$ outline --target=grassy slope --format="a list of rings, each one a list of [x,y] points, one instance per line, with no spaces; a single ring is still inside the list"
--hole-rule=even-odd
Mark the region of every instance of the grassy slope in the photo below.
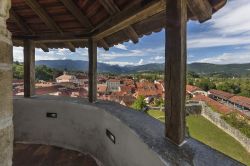
[[[187,127],[188,125],[190,135],[194,138],[208,145],[213,148],[218,150],[232,157],[245,164],[250,166],[250,154],[242,147],[240,143],[239,143],[233,138],[224,132],[216,126],[201,116],[188,116],[186,120],[187,120]],[[156,118],[164,116],[164,113],[159,111],[150,110],[149,109],[148,114]],[[164,122],[162,119],[160,120]]]

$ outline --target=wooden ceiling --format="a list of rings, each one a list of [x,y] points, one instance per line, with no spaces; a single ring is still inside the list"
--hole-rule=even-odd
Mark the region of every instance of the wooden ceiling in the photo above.
[[[140,37],[159,31],[166,26],[170,26],[175,20],[167,20],[166,22],[165,11],[166,5],[168,0],[12,0],[12,7],[10,13],[10,17],[7,21],[8,28],[12,33],[14,46],[22,46],[25,39],[31,39],[35,41],[36,47],[48,52],[50,48],[67,48],[74,52],[76,48],[83,47],[87,47],[87,38],[92,37],[98,42],[98,47],[102,47],[108,51],[108,48],[120,43],[131,40],[135,43],[138,43]],[[211,18],[212,13],[216,11],[226,4],[226,0],[187,0],[189,9],[188,14],[189,19],[199,20],[201,22]]]

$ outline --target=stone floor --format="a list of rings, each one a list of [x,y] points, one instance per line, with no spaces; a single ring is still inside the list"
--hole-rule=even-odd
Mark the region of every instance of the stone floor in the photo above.
[[[98,166],[95,160],[89,155],[85,155],[81,153],[74,151],[68,150],[61,148],[53,146],[42,145],[26,144],[21,144],[17,143],[13,145],[15,146],[14,147],[13,166]]]

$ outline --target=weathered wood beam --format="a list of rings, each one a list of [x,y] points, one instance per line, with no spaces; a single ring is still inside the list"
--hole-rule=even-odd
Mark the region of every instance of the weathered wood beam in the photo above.
[[[94,32],[93,36],[96,40],[97,39],[103,38],[121,30],[135,23],[145,19],[152,16],[165,10],[166,3],[165,0],[153,0],[153,1],[149,3],[144,6],[142,6],[139,4],[134,6],[134,7],[124,10],[107,20],[102,23],[100,28],[98,25],[98,29]]]
[[[34,11],[47,26],[51,29],[55,31],[61,33],[59,34],[63,34],[63,31],[52,18],[53,17],[50,17],[47,13],[37,1],[33,0],[25,0],[26,4]],[[73,44],[65,43],[65,46],[69,48],[70,50],[74,50],[76,49],[72,49]]]
[[[99,41],[103,48],[107,51],[109,50],[109,46],[105,40],[104,39],[100,39]]]
[[[40,43],[35,44],[38,45],[36,46],[40,48],[45,52],[49,52],[49,48],[45,45],[47,44]]]
[[[15,13],[13,9],[11,9],[10,12],[10,17],[14,19],[15,22],[22,31],[27,34],[34,34],[34,33],[30,27],[26,24],[25,23],[23,19],[17,14]]]
[[[99,1],[106,10],[111,16],[121,12],[121,11],[118,6],[117,6],[113,0],[99,0]],[[129,26],[125,29],[124,30],[125,34],[134,42],[132,43],[137,43],[139,39],[139,36],[138,35],[132,26]]]
[[[93,28],[93,26],[87,17],[83,13],[79,8],[73,1],[65,0],[60,0],[64,5],[71,13],[82,25],[87,27],[91,29]],[[109,49],[108,45],[104,39],[100,39],[100,43],[101,42],[104,49],[107,50]]]
[[[184,141],[185,137],[185,103],[186,73],[186,53],[187,55],[186,46],[186,33],[187,11],[187,7],[186,0],[173,0],[168,2],[166,6],[166,19],[172,19],[176,21],[173,26],[166,28],[166,36],[165,59],[165,94],[166,132],[166,137],[168,138],[176,144],[179,145]]]
[[[30,34],[34,35],[35,33],[24,21],[19,15],[14,12],[15,11],[11,9],[10,11],[11,19],[12,17],[22,31],[25,33],[30,35]],[[49,50],[45,44],[37,43],[37,46],[41,48],[44,52],[49,52]]]
[[[24,75],[24,97],[30,97],[34,95],[35,95],[35,51],[34,42],[31,40],[24,40]]]
[[[93,28],[93,27],[90,21],[89,20],[83,13],[79,8],[73,1],[69,0],[60,0],[64,5],[71,13],[82,25],[89,28]]]
[[[66,42],[64,43],[65,45],[71,52],[75,52],[76,50],[74,45],[70,42]]]
[[[201,23],[206,21],[207,20],[211,19],[212,15],[212,9],[213,11],[212,7],[208,1],[209,0],[187,0],[187,4],[189,8],[192,13]]]
[[[89,60],[89,72],[88,70],[89,85],[88,92],[89,102],[93,103],[96,102],[97,98],[97,44],[91,37],[88,42],[88,46]]]

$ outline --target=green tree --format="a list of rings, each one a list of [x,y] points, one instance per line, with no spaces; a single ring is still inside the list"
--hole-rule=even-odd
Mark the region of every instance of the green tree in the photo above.
[[[18,62],[19,63],[16,62],[14,63],[13,64],[13,78],[16,79],[23,79],[24,74],[24,70],[23,65]]]
[[[132,105],[132,108],[138,111],[142,111],[143,108],[147,106],[147,105],[144,99],[146,98],[143,96],[139,96],[134,102]]]
[[[216,86],[213,82],[206,78],[205,79],[201,79],[197,84],[197,86],[206,91],[210,90],[211,89],[215,89],[216,87]]]
[[[36,69],[35,73],[36,75],[36,79],[41,80],[48,81],[53,79],[53,69],[46,67],[48,66],[42,65],[41,66],[37,66]]]

